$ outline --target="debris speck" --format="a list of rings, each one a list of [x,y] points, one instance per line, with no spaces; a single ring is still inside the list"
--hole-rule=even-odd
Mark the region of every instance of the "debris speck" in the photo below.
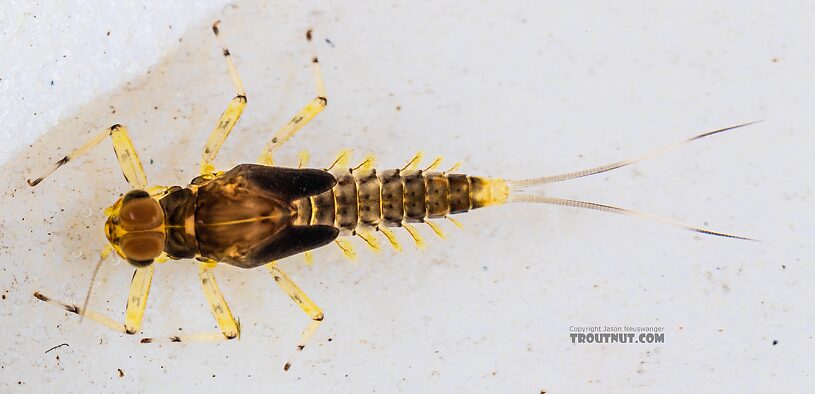
[[[122,379],[125,375],[122,369],[121,368],[117,369],[120,379],[121,377]]]
[[[69,346],[70,345],[66,343],[62,343],[62,344],[57,345],[45,351],[45,353],[47,353],[58,348],[65,346]]]

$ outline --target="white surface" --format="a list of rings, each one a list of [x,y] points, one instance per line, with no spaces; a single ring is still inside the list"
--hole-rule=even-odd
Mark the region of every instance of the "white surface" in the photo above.
[[[815,34],[812,4],[789,2],[731,7],[682,2],[637,7],[585,2],[574,5],[433,3],[344,4],[236,2],[237,8],[193,10],[140,3],[113,19],[102,8],[91,18],[86,10],[6,6],[2,15],[24,27],[2,35],[2,58],[2,120],[11,145],[4,145],[0,239],[0,391],[199,391],[252,390],[356,392],[435,391],[573,392],[578,391],[798,391],[812,385],[813,351],[810,285],[815,278],[811,240],[815,232],[811,178]],[[280,369],[308,320],[276,287],[266,272],[222,268],[215,273],[244,329],[241,342],[148,346],[76,318],[33,299],[35,289],[59,299],[81,302],[99,249],[104,245],[102,208],[127,189],[107,143],[31,190],[24,181],[100,129],[120,121],[130,128],[152,184],[183,184],[195,176],[202,144],[233,92],[208,24],[220,19],[248,92],[250,106],[217,160],[222,169],[253,159],[270,134],[314,94],[303,30],[315,26],[329,95],[329,108],[287,145],[282,158],[293,162],[299,149],[310,149],[315,167],[324,165],[341,146],[377,152],[381,168],[400,166],[417,150],[464,162],[463,172],[517,178],[574,170],[622,158],[711,129],[761,118],[765,122],[614,173],[552,187],[548,194],[622,205],[764,240],[759,244],[705,237],[633,219],[553,207],[516,205],[476,211],[463,217],[465,232],[447,225],[449,240],[435,241],[425,228],[429,251],[373,255],[358,243],[360,262],[347,263],[333,247],[318,251],[310,268],[296,257],[285,263],[293,277],[327,313],[325,323],[289,374]],[[216,329],[201,295],[193,262],[158,265],[143,330],[146,337]],[[664,345],[577,345],[569,343],[569,325],[665,325]],[[91,306],[120,318],[132,269],[124,262],[103,267]],[[88,37],[87,42],[57,30],[65,22]],[[78,55],[44,67],[64,47]],[[127,57],[118,67],[104,52]],[[71,345],[43,354],[62,342]]]
[[[177,40],[190,26],[227,2],[223,0],[198,1],[194,7],[178,2],[132,2],[128,4],[116,4],[104,2],[66,1],[49,4],[11,0],[0,3],[0,38],[4,52],[0,85],[0,119],[13,126],[0,129],[0,137],[4,142],[0,147],[0,164],[61,120],[68,117],[83,103],[117,89],[122,82],[140,75],[167,51],[177,46]]]

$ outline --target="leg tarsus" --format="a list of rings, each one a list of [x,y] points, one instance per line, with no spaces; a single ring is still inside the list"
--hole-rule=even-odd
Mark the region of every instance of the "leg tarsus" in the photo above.
[[[220,149],[226,139],[240,118],[247,102],[247,98],[246,93],[233,61],[232,56],[229,50],[224,44],[220,36],[219,21],[216,21],[212,26],[212,30],[221,49],[228,67],[228,71],[236,92],[236,95],[222,114],[216,126],[210,134],[205,147],[200,165],[200,174],[208,174],[214,172],[215,168],[212,164]]]
[[[271,262],[265,266],[272,275],[275,281],[281,288],[311,319],[311,321],[304,331],[294,353],[284,365],[284,372],[289,370],[295,358],[305,347],[324,319],[324,313],[288,276],[283,270],[279,268],[276,262]]]
[[[182,335],[177,335],[161,338],[143,338],[140,343],[209,342],[214,342],[235,339],[240,339],[240,321],[233,316],[226,302],[224,297],[217,284],[214,276],[211,271],[214,266],[213,262],[205,262],[200,265],[199,275],[204,293],[210,306],[211,311],[221,331],[222,332],[198,333]]]
[[[324,110],[328,103],[326,90],[324,84],[320,65],[312,39],[312,29],[308,29],[306,36],[308,42],[311,47],[312,55],[311,61],[317,93],[315,97],[295,114],[289,121],[276,132],[270,141],[264,148],[258,159],[258,164],[271,165],[275,164],[273,156],[275,150],[281,146],[298,132],[315,117]]]
[[[147,299],[149,294],[150,285],[153,273],[153,265],[136,269],[131,283],[125,315],[125,323],[120,323],[104,314],[90,310],[85,310],[74,304],[67,304],[52,299],[39,292],[34,292],[34,297],[40,300],[59,307],[67,312],[78,314],[109,328],[115,331],[127,334],[134,334],[139,331],[142,322]]]
[[[34,292],[34,297],[41,301],[57,306],[67,312],[77,314],[77,315],[84,314],[85,317],[113,330],[122,333],[129,334],[126,330],[124,325],[105,315],[94,311],[86,310],[83,313],[81,308],[74,304],[68,304],[49,298],[51,297],[46,296],[39,292]]]
[[[63,165],[86,153],[96,146],[107,137],[111,137],[115,153],[119,162],[122,172],[127,182],[135,189],[143,189],[147,187],[147,179],[137,153],[134,147],[125,127],[119,124],[115,124],[99,133],[89,142],[73,151],[59,160],[43,175],[34,179],[28,179],[27,181],[30,186],[35,186]]]
[[[236,68],[232,59],[231,53],[224,43],[220,35],[220,30],[219,28],[220,20],[213,22],[212,29],[218,44],[221,49],[227,63],[230,75],[238,97],[246,98],[246,93]]]

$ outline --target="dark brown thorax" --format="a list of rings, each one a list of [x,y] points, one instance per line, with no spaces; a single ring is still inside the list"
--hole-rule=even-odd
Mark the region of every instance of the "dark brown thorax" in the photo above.
[[[161,200],[165,212],[168,234],[164,251],[174,259],[197,257],[217,261],[244,268],[250,268],[327,244],[336,238],[340,231],[330,226],[295,224],[293,218],[297,218],[297,207],[293,202],[301,198],[316,195],[333,187],[336,181],[333,176],[324,171],[311,169],[294,169],[248,164],[243,164],[215,177],[198,181],[186,188],[176,188]]]

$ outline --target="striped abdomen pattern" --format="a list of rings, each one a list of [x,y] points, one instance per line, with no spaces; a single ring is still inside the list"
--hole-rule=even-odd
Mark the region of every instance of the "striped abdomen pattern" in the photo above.
[[[353,234],[358,227],[375,227],[379,226],[398,227],[405,223],[420,223],[428,219],[445,217],[450,214],[461,213],[480,207],[504,202],[509,193],[503,180],[455,174],[417,171],[404,171],[396,169],[379,173],[375,170],[349,170],[334,174],[337,182],[332,189],[318,195],[300,199],[295,202],[297,213],[296,224],[319,224],[335,226],[344,234]]]

